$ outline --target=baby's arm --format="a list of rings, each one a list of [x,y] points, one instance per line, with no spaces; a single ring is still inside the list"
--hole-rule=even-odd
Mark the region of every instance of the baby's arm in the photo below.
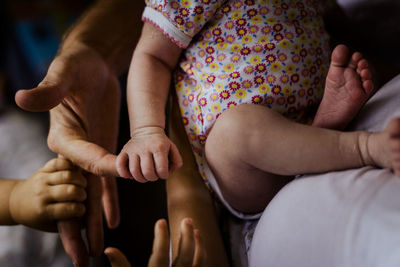
[[[180,48],[155,27],[149,23],[145,23],[142,34],[133,56],[129,72],[127,94],[131,134],[131,140],[125,145],[117,159],[117,168],[120,176],[128,178],[132,177],[140,182],[153,181],[159,178],[167,178],[170,172],[177,168],[182,164],[182,160],[176,147],[167,137],[164,132],[165,126],[165,108],[170,87],[172,71],[174,70],[181,52]]]
[[[80,172],[68,161],[64,159],[57,158],[49,161],[40,169],[36,172],[27,180],[14,180],[8,179],[0,180],[0,225],[9,225],[22,224],[26,226],[41,230],[50,231],[56,231],[56,221],[69,219],[83,216],[85,212],[85,207],[82,201],[86,200],[86,180]]]

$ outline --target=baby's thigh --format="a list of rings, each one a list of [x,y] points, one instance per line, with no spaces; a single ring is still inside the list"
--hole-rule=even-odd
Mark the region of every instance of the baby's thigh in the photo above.
[[[274,112],[266,108],[253,105],[242,105],[226,111],[219,117],[210,132],[205,145],[205,154],[207,162],[211,169],[226,201],[234,208],[242,212],[251,213],[262,211],[268,203],[273,197],[291,178],[276,175],[260,170],[252,165],[253,158],[258,156],[257,150],[249,149],[249,138],[256,142],[253,132],[259,129],[260,117],[267,120],[269,115]]]

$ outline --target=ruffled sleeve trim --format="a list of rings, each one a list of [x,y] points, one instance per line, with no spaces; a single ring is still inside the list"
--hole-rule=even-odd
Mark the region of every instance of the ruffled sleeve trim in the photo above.
[[[184,33],[173,25],[170,20],[161,13],[157,11],[150,7],[146,7],[143,13],[142,18],[143,21],[150,23],[162,31],[169,39],[182,48],[186,48],[191,42],[192,38]]]

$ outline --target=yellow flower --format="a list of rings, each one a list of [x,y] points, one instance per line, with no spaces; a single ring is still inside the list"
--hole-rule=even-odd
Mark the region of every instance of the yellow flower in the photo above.
[[[224,85],[221,83],[217,83],[215,87],[217,92],[220,92],[224,90]]]
[[[289,86],[287,86],[283,88],[283,93],[285,97],[286,95],[286,97],[292,94],[292,88]]]
[[[183,88],[183,82],[179,82],[175,85],[175,89],[178,91],[182,90]]]
[[[216,63],[211,63],[209,66],[210,70],[213,71],[213,72],[218,70],[219,68],[218,64]]]
[[[187,8],[189,8],[191,5],[191,1],[189,0],[183,0],[181,1],[180,1],[182,5],[183,6]]]
[[[269,42],[269,40],[267,36],[263,36],[261,37],[256,41],[260,44],[265,44]]]
[[[200,41],[202,42],[198,42],[200,43],[198,44],[201,48],[205,49],[209,44],[209,42],[207,41]]]
[[[254,56],[250,59],[250,63],[254,65],[259,64],[261,61],[259,56]]]
[[[308,42],[308,38],[306,34],[302,34],[300,37],[300,41],[304,44],[304,43]]]
[[[215,113],[218,113],[221,109],[220,105],[217,103],[216,103],[211,106],[211,110]]]
[[[269,93],[270,91],[270,87],[266,84],[261,84],[258,89],[261,94]]]
[[[275,62],[273,63],[272,63],[270,68],[272,72],[276,72],[280,71],[282,67],[280,63],[276,62]]]
[[[289,47],[290,43],[288,40],[285,39],[280,42],[280,46],[283,48],[285,48]]]
[[[194,20],[196,23],[200,23],[204,21],[204,19],[203,15],[197,14],[199,15],[195,15],[194,18]]]
[[[233,44],[231,47],[231,51],[236,53],[240,52],[240,51],[242,48],[243,47],[239,44]]]
[[[235,12],[233,12],[231,16],[232,19],[236,20],[241,18],[242,14],[241,12],[237,11]]]
[[[226,49],[227,45],[227,43],[225,42],[220,42],[217,44],[217,48],[221,50],[222,50]]]
[[[233,72],[235,70],[235,66],[234,65],[229,63],[230,64],[226,64],[224,67],[224,70],[228,73]]]
[[[236,91],[235,94],[238,99],[243,99],[245,96],[246,98],[247,92],[244,90],[240,89]]]
[[[268,24],[274,25],[272,24],[276,24],[276,18],[272,17],[270,17],[265,20],[269,23]]]
[[[309,57],[307,59],[306,57],[305,63],[307,67],[311,67],[313,64],[313,59]]]
[[[242,37],[242,43],[251,43],[252,41],[252,36],[248,35],[246,35]]]
[[[261,22],[262,22],[262,20],[261,16],[257,15],[251,18],[252,23],[257,24]]]
[[[303,80],[302,84],[304,88],[309,88],[311,84],[310,79],[307,78]]]

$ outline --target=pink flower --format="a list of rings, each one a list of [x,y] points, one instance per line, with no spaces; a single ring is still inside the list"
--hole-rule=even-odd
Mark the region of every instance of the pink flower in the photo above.
[[[219,96],[224,100],[228,99],[230,96],[230,92],[227,90],[223,90],[222,93],[221,91]]]
[[[240,19],[239,18],[236,22],[236,24],[238,27],[242,27],[246,25],[247,24],[247,20],[243,18]]]
[[[246,35],[247,31],[247,29],[243,27],[239,27],[236,31],[236,32],[238,36],[242,36]]]
[[[281,92],[281,86],[277,85],[276,85],[272,87],[271,92],[275,95],[279,95]]]
[[[248,55],[249,53],[250,55],[251,49],[248,47],[247,46],[243,47],[240,51],[240,54],[244,56]]]
[[[258,13],[256,9],[250,9],[247,11],[247,15],[250,17],[254,17],[253,16],[257,15],[257,13]]]
[[[266,56],[266,60],[268,63],[272,63],[276,61],[276,56],[272,54],[269,54]]]
[[[263,100],[263,97],[259,95],[256,95],[252,97],[252,103],[255,104],[261,104]]]
[[[268,51],[271,51],[275,49],[276,45],[275,44],[270,42],[270,43],[265,44],[264,48]]]
[[[201,6],[197,6],[194,8],[194,12],[197,14],[202,14],[204,12],[204,8]]]
[[[234,91],[240,89],[241,86],[240,85],[238,82],[232,81],[234,82],[230,82],[229,84],[229,88]]]
[[[233,79],[241,78],[240,77],[240,73],[238,72],[233,72],[228,75]]]
[[[264,83],[265,79],[263,76],[259,75],[258,75],[254,77],[254,80],[255,84],[259,85]]]
[[[261,64],[257,64],[255,68],[256,71],[262,73],[266,71],[266,65],[263,63],[259,63]]]

